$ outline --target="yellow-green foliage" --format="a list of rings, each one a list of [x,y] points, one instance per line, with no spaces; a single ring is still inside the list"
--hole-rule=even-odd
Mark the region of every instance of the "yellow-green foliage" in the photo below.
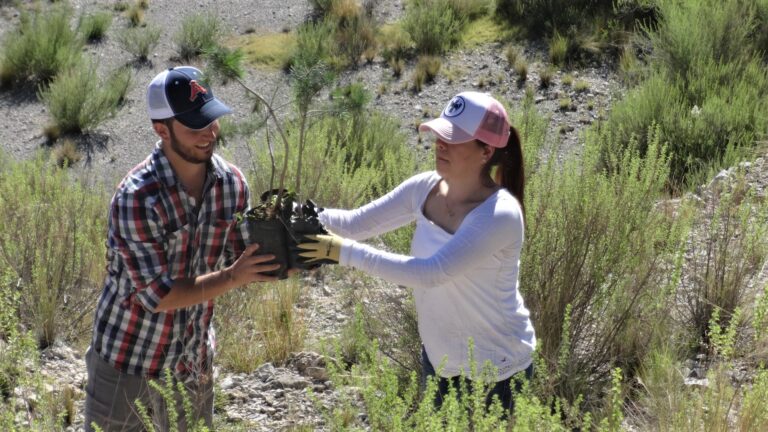
[[[549,56],[550,60],[554,65],[559,66],[564,66],[566,58],[568,52],[569,40],[567,37],[560,34],[556,32],[550,40],[549,45]]]
[[[381,49],[382,57],[388,61],[404,59],[411,48],[413,44],[409,34],[405,31],[401,25],[397,24],[385,24],[379,28],[379,32],[377,36],[377,41],[378,45]]]
[[[221,18],[213,14],[208,12],[204,13],[196,13],[185,16],[179,29],[173,38],[177,51],[182,59],[188,60],[197,57],[207,50],[218,44],[222,33]]]
[[[58,337],[85,334],[84,328],[92,324],[91,311],[103,276],[104,242],[107,201],[105,194],[93,192],[93,187],[70,179],[69,173],[49,163],[41,156],[30,161],[17,163],[0,159],[0,218],[3,222],[0,229],[0,268],[6,269],[18,283],[21,293],[22,321],[28,328],[33,329],[39,342],[44,346],[51,343]]]
[[[286,361],[290,353],[303,350],[306,333],[304,318],[295,306],[305,294],[304,281],[300,277],[290,279],[258,288],[233,290],[216,302],[219,310],[217,317],[220,352],[218,357],[222,364],[232,371],[250,373],[265,362],[280,364]]]
[[[466,49],[497,42],[503,42],[507,40],[511,37],[510,28],[489,16],[484,16],[468,23],[462,32],[460,46],[462,49]]]
[[[292,33],[272,33],[274,34],[252,35],[246,35],[230,40],[228,44],[241,48],[245,56],[244,60],[254,66],[276,70],[285,68],[289,63],[296,46],[296,35]]]
[[[126,28],[117,33],[116,39],[120,47],[126,51],[134,55],[135,59],[140,62],[147,62],[150,53],[158,44],[161,32],[159,27],[153,24],[149,24],[144,27],[136,27]]]
[[[455,11],[450,7],[449,0],[414,0],[408,4],[402,24],[404,29],[408,32],[415,45],[416,51],[422,54],[441,54],[458,43],[466,22],[465,18],[457,15]]]

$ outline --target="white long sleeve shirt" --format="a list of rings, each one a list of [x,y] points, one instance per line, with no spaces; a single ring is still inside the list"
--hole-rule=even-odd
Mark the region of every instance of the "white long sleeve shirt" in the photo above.
[[[437,172],[426,172],[410,178],[386,195],[356,210],[328,209],[319,214],[321,221],[328,229],[345,238],[341,249],[340,264],[353,267],[391,282],[411,287],[414,291],[420,335],[430,361],[437,368],[445,360],[441,375],[447,378],[469,372],[468,339],[474,340],[474,358],[480,371],[487,360],[498,369],[497,380],[502,380],[530,366],[536,341],[529,313],[518,290],[518,275],[520,254],[523,243],[523,218],[519,202],[505,189],[501,189],[467,214],[456,232],[452,235],[423,216],[423,206],[428,195],[441,179]],[[416,227],[411,245],[411,256],[389,253],[357,242],[395,229],[415,220]]]

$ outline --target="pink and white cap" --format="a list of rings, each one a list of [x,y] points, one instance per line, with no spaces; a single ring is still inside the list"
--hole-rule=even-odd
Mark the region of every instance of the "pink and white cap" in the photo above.
[[[448,144],[460,144],[476,139],[493,147],[502,148],[506,146],[510,133],[510,124],[504,107],[495,99],[487,93],[473,92],[469,91],[460,93],[452,98],[443,111],[440,117],[423,123],[419,127],[420,132],[430,130]]]

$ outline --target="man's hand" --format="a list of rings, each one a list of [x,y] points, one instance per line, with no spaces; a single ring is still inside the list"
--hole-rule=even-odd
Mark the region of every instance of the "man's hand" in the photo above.
[[[303,237],[312,241],[298,244],[298,248],[306,252],[299,253],[300,257],[304,258],[304,262],[309,263],[320,261],[338,263],[340,258],[340,254],[343,238],[339,237],[334,234],[322,234],[318,235],[309,235]]]
[[[262,282],[279,280],[276,276],[268,276],[261,273],[276,270],[280,268],[280,264],[265,264],[275,259],[275,255],[253,255],[259,248],[259,243],[253,243],[247,247],[236,261],[229,267],[223,270],[224,275],[238,286],[245,285],[249,283],[258,281]]]

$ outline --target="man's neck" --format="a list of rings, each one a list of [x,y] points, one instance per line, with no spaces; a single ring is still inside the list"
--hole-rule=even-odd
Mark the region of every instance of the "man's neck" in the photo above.
[[[163,142],[162,150],[174,171],[177,178],[184,188],[192,195],[199,200],[202,194],[202,189],[205,182],[208,163],[192,163],[187,161],[182,158],[172,150],[170,148],[170,143]]]

